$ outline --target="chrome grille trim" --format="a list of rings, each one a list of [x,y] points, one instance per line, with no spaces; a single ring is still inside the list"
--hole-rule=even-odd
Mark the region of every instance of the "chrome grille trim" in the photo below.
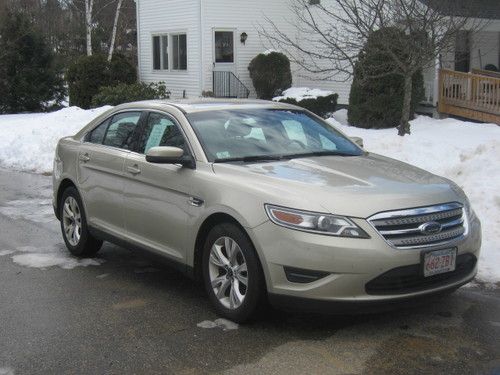
[[[452,217],[458,216],[462,217],[462,208],[458,208],[443,212],[438,212],[430,214],[411,216],[405,217],[401,217],[386,219],[371,219],[374,225],[399,225],[419,223],[424,223],[430,221],[435,221]],[[402,212],[401,210],[397,212]]]
[[[367,219],[370,224],[384,239],[389,245],[398,249],[411,249],[433,247],[445,245],[455,242],[463,238],[467,234],[468,226],[465,210],[462,204],[455,202],[444,204],[378,213],[372,216]],[[441,224],[441,230],[437,233],[424,233],[421,229],[425,223],[436,222]]]

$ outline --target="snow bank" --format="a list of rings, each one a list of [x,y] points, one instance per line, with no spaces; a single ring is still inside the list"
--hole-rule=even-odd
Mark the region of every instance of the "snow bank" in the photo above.
[[[347,110],[339,110],[328,121],[348,135],[363,138],[366,150],[404,161],[453,180],[466,192],[474,209],[481,220],[483,227],[483,242],[478,279],[485,282],[500,282],[500,141],[500,127],[493,124],[480,124],[451,119],[437,120],[421,115],[411,122],[411,136],[398,137],[396,129],[370,130],[347,126]]]
[[[90,110],[84,110],[77,107],[69,107],[56,112],[48,113],[9,115],[0,116],[0,166],[17,170],[38,172],[42,173],[52,171],[52,166],[55,149],[58,140],[65,136],[73,135],[93,119],[111,107],[108,106]]]
[[[275,49],[268,49],[263,52],[262,53],[262,54],[267,55],[268,55],[275,52],[281,52]]]
[[[317,97],[326,96],[330,95],[334,93],[333,91],[327,91],[319,89],[310,89],[306,87],[293,87],[284,91],[282,95],[273,98],[273,101],[278,101],[282,99],[289,98],[294,99],[298,101],[305,99],[316,99]]]

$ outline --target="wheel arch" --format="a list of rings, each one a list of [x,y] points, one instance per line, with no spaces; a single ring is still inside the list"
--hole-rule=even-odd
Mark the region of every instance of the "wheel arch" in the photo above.
[[[60,220],[60,212],[59,207],[62,196],[65,190],[70,187],[74,187],[78,192],[78,189],[75,183],[69,178],[64,178],[60,183],[57,190],[56,201],[54,202],[55,206],[55,213],[58,220]]]
[[[216,212],[208,216],[203,222],[198,231],[196,238],[194,247],[193,268],[193,276],[198,281],[202,281],[202,266],[203,246],[210,230],[217,225],[223,223],[231,223],[237,226],[247,237],[254,247],[259,264],[264,275],[265,274],[262,262],[259,253],[251,236],[242,224],[230,214],[222,212]]]

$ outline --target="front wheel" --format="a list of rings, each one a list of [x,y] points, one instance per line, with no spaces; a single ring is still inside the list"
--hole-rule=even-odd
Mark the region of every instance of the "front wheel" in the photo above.
[[[203,277],[206,290],[212,303],[219,314],[235,322],[244,322],[254,316],[262,303],[265,292],[265,285],[262,270],[254,248],[247,236],[239,227],[229,222],[215,226],[209,233],[203,251]]]
[[[75,187],[70,187],[65,190],[59,203],[60,216],[61,220],[61,229],[65,243],[69,251],[74,255],[80,257],[90,257],[96,254],[100,249],[103,242],[93,237],[88,230],[86,218],[81,199]]]

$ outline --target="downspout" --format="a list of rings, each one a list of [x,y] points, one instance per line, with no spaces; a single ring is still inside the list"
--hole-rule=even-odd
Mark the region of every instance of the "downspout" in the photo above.
[[[439,54],[436,58],[435,60],[434,73],[433,96],[433,101],[432,106],[437,107],[440,89],[439,84],[439,73],[441,68],[441,54]]]
[[[203,68],[204,64],[203,57],[203,0],[199,0],[199,59],[200,63],[199,70],[199,80],[200,86],[199,95],[201,96],[202,93],[204,89],[204,77]]]
[[[138,79],[140,82],[142,81],[141,76],[142,69],[141,68],[141,53],[143,52],[141,48],[140,41],[140,29],[141,31],[140,22],[140,21],[139,0],[135,0],[136,6],[136,23],[137,31],[136,29],[137,43],[137,55],[138,61],[137,59],[138,67]]]

